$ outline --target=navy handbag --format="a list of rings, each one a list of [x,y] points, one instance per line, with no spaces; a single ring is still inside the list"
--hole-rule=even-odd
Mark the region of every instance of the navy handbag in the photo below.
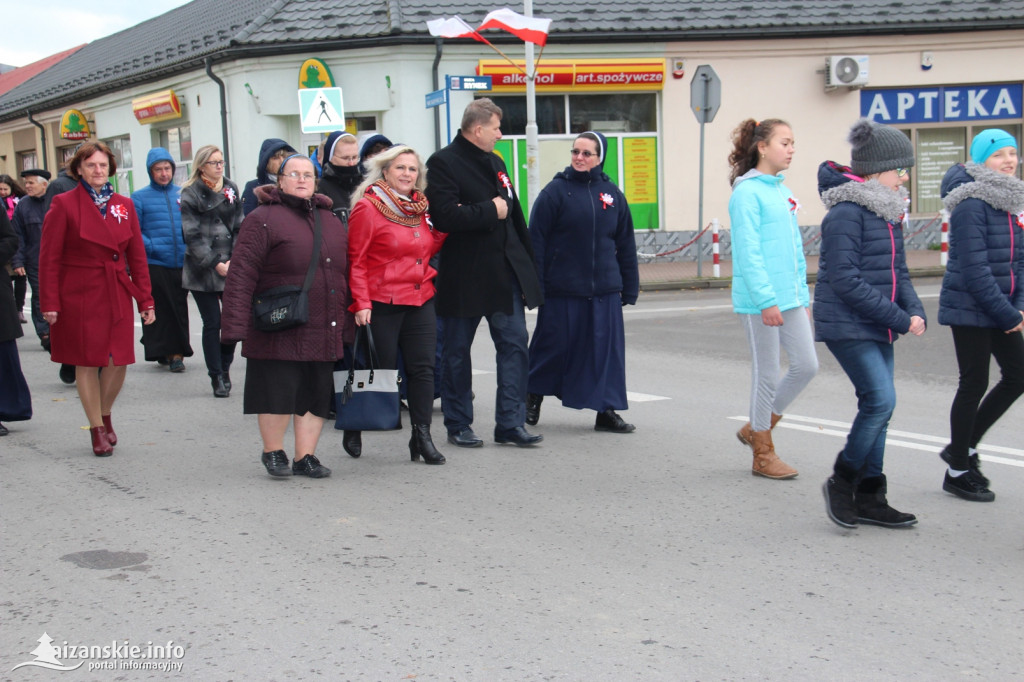
[[[351,369],[333,372],[336,397],[336,429],[354,431],[370,431],[393,430],[401,428],[399,389],[400,381],[397,369],[383,369],[379,367],[370,324],[358,328],[356,336]],[[368,350],[366,368],[356,369],[361,339],[365,337]]]

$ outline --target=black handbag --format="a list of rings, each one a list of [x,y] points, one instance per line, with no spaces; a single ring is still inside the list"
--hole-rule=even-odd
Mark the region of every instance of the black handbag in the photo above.
[[[311,261],[302,286],[286,285],[274,287],[254,295],[252,304],[255,329],[264,332],[280,331],[296,327],[308,322],[309,318],[308,292],[314,278],[319,258],[322,231],[319,211],[314,207],[314,245]]]
[[[336,399],[336,429],[354,431],[373,431],[401,429],[399,388],[400,380],[397,369],[380,369],[370,325],[358,327],[354,348],[352,366],[348,371],[335,371],[334,376]],[[365,331],[368,349],[368,369],[355,369],[359,346]]]

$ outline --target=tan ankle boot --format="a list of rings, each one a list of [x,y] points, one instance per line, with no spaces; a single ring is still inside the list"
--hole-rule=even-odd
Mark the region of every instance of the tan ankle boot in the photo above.
[[[751,436],[752,430],[751,423],[747,422],[741,429],[737,431],[736,435],[739,441],[745,445],[752,447]],[[771,418],[771,423],[770,428],[774,429],[776,425],[784,415],[772,413]]]
[[[789,479],[797,476],[798,472],[779,459],[774,449],[770,430],[750,432],[753,451],[753,458],[752,473],[758,475],[774,479]]]

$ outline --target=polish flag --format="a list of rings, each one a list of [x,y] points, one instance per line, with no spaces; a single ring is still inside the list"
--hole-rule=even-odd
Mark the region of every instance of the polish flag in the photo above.
[[[446,38],[472,38],[481,42],[487,42],[473,28],[456,15],[451,18],[442,18],[428,21],[427,24],[429,32],[432,36]]]
[[[508,8],[503,8],[488,13],[483,22],[477,29],[481,30],[491,28],[501,29],[510,32],[525,41],[544,46],[548,37],[548,33],[552,19],[529,17],[517,13]]]

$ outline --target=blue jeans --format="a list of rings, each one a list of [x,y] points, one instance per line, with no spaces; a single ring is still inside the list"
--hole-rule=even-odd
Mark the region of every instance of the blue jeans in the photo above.
[[[894,380],[894,349],[892,344],[861,340],[827,341],[826,345],[838,361],[854,385],[858,401],[858,412],[838,461],[862,478],[876,477],[882,475],[885,443],[888,424],[896,404]]]
[[[515,290],[512,314],[496,313],[485,315],[496,350],[497,386],[495,422],[500,429],[510,429],[524,424],[528,371],[528,335],[525,322],[524,306],[520,292]],[[443,325],[443,343],[444,363],[441,394],[445,425],[449,434],[455,434],[473,423],[471,347],[482,316],[465,318],[445,317]]]

